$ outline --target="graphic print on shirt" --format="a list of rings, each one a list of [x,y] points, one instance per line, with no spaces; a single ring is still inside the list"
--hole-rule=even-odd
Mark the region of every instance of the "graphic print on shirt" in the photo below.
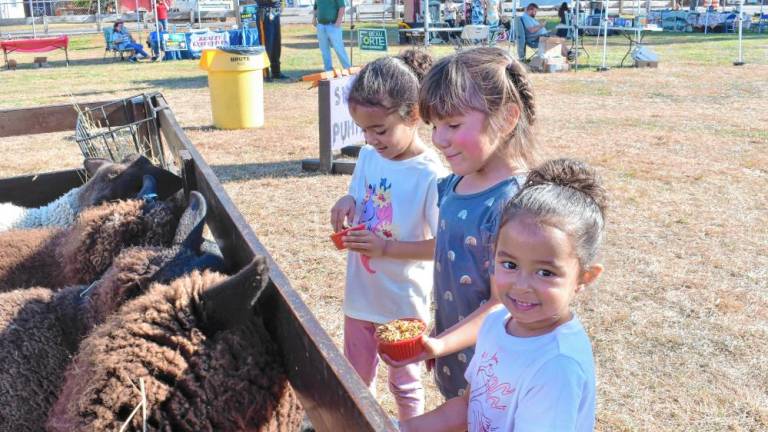
[[[496,353],[490,354],[483,352],[481,356],[481,360],[476,375],[477,378],[472,380],[472,384],[469,404],[468,417],[469,429],[473,431],[494,431],[500,428],[491,426],[491,419],[484,410],[498,410],[503,412],[507,410],[508,406],[503,403],[507,396],[511,395],[515,391],[509,383],[500,383],[495,371],[496,366],[498,366],[499,361]]]
[[[358,224],[365,224],[367,230],[386,240],[396,239],[396,228],[393,224],[393,213],[391,191],[391,182],[388,182],[386,178],[381,178],[378,186],[373,184],[367,184],[366,191],[362,204],[362,209],[358,220]],[[373,274],[377,272],[370,265],[370,257],[361,253],[360,257],[362,265],[368,273]]]

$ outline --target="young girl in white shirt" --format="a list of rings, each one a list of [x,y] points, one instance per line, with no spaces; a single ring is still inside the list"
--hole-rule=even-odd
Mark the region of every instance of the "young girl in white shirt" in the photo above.
[[[494,294],[503,307],[488,314],[478,334],[474,355],[465,373],[469,386],[461,396],[451,399],[434,411],[401,423],[401,431],[567,431],[592,432],[595,420],[595,369],[590,341],[579,319],[570,308],[573,298],[601,274],[603,268],[596,261],[603,230],[606,198],[593,170],[581,162],[562,159],[548,162],[531,172],[524,187],[504,209],[500,230],[495,245]]]
[[[348,96],[350,114],[364,133],[367,144],[361,149],[347,195],[339,199],[331,211],[331,223],[336,233],[347,225],[365,224],[365,230],[351,231],[341,239],[349,249],[344,304],[344,352],[349,361],[374,394],[376,370],[379,361],[375,336],[376,326],[399,318],[419,318],[428,323],[430,314],[428,301],[432,286],[432,263],[437,225],[437,179],[447,174],[436,152],[425,145],[416,133],[419,124],[418,105],[419,82],[432,62],[428,54],[412,50],[396,57],[384,57],[366,65],[357,76]],[[424,413],[424,395],[418,363],[389,369],[389,387],[397,403],[400,421]]]

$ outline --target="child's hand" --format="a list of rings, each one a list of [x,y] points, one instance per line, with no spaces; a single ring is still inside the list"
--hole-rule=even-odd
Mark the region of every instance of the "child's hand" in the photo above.
[[[429,366],[429,360],[442,356],[443,348],[443,343],[440,339],[422,335],[423,351],[418,355],[408,359],[397,361],[392,359],[388,356],[386,354],[380,353],[381,359],[390,366],[397,368],[403,367],[415,362],[425,361]]]
[[[384,255],[386,240],[379,237],[369,230],[360,230],[356,231],[349,231],[346,236],[342,237],[343,244],[352,251],[372,257],[380,257]]]
[[[355,216],[355,199],[350,195],[346,195],[338,200],[331,210],[331,224],[335,232],[341,231],[344,227],[345,220],[351,224]]]

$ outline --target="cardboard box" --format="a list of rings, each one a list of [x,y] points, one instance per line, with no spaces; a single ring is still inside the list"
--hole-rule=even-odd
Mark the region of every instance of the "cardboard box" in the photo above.
[[[538,55],[544,57],[558,57],[562,55],[562,44],[565,42],[565,38],[555,37],[540,37],[539,40]]]
[[[549,73],[550,72],[561,72],[569,70],[570,66],[565,58],[559,55],[551,57],[543,57],[536,55],[530,60],[529,66],[532,71]]]
[[[635,66],[639,68],[647,67],[652,68],[658,68],[658,62],[656,61],[644,61],[638,60],[635,62]]]
[[[546,72],[550,73],[559,72],[565,72],[569,70],[571,66],[567,63],[563,63],[561,64],[549,64],[548,63]]]

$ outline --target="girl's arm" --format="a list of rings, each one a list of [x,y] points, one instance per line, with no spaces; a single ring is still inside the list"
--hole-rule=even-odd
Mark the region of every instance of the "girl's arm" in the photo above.
[[[440,357],[452,354],[475,345],[478,333],[486,316],[492,311],[500,308],[500,303],[492,293],[488,301],[479,307],[464,319],[450,327],[434,338],[428,338],[427,342],[435,353],[434,357]],[[491,279],[491,293],[495,292],[493,281]]]
[[[467,427],[468,396],[470,393],[470,387],[468,385],[464,395],[449,400],[434,410],[419,416],[411,418],[400,423],[400,431],[404,432],[439,431],[452,431],[461,432],[466,431]]]
[[[491,296],[488,301],[479,307],[463,320],[457,323],[444,331],[439,335],[435,337],[422,336],[424,347],[423,353],[409,359],[398,361],[393,360],[385,354],[379,354],[383,361],[393,367],[402,367],[412,363],[427,360],[452,354],[475,345],[480,328],[486,316],[492,311],[501,307],[499,302],[493,294],[495,291],[493,279],[491,279]]]
[[[434,256],[435,239],[431,239],[418,241],[406,241],[386,240],[379,237],[370,231],[366,230],[352,231],[342,238],[345,245],[352,251],[366,255],[370,257],[385,257],[397,259],[424,260],[432,260]]]
[[[425,260],[433,260],[435,247],[435,238],[426,240],[409,242],[401,241],[387,241],[381,256],[398,259]]]

